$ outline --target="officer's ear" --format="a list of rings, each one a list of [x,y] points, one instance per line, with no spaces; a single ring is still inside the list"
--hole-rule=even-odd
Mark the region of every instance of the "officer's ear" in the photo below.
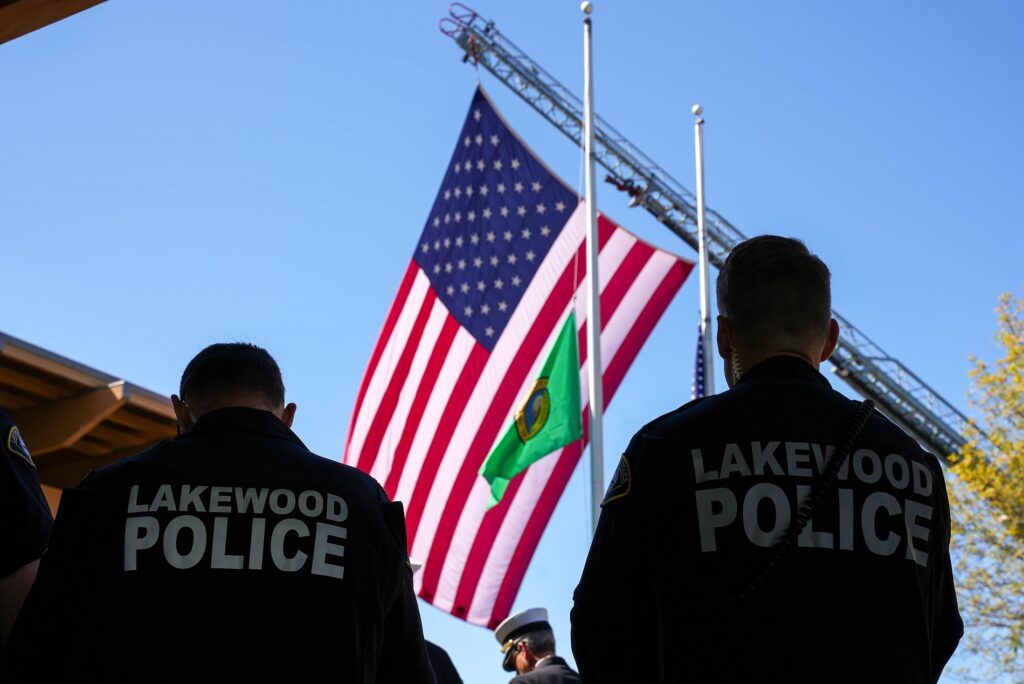
[[[292,426],[297,408],[296,403],[289,403],[284,408],[280,417],[285,426],[290,429]]]
[[[176,395],[172,394],[171,397],[172,406],[175,413],[179,429],[179,433],[191,430],[194,425],[192,417],[192,413],[187,405]]]
[[[721,358],[727,361],[732,357],[732,349],[730,327],[729,319],[722,315],[718,315],[717,318],[718,327],[716,339],[719,354]]]
[[[827,360],[836,348],[838,342],[839,332],[839,324],[835,318],[831,318],[830,321],[829,328],[826,340],[820,356],[820,361],[823,362]]]

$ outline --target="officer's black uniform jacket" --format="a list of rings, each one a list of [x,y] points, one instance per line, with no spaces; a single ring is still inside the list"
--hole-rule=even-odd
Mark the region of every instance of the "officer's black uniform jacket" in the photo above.
[[[18,569],[41,556],[47,542],[52,524],[52,519],[49,506],[42,492],[33,460],[16,426],[4,412],[0,411],[0,504],[0,578],[6,577]]]
[[[783,355],[756,365],[728,392],[691,403],[650,423],[633,438],[609,489],[572,610],[573,649],[581,674],[587,682],[642,681],[935,682],[962,634],[948,552],[950,520],[943,475],[935,458],[921,450],[915,441],[876,411],[839,473],[837,487],[821,501],[799,541],[756,594],[744,602],[726,601],[745,587],[767,559],[769,546],[785,531],[798,500],[815,480],[828,447],[840,442],[857,404],[831,389],[824,377],[804,361]]]
[[[401,504],[390,502],[374,479],[350,467],[313,455],[272,413],[244,408],[227,408],[202,416],[190,432],[93,473],[76,489],[64,492],[49,548],[12,638],[16,675],[29,680],[42,676],[89,681],[267,681],[433,682],[411,580]]]
[[[447,652],[443,648],[428,640],[425,642],[429,660],[436,678],[437,684],[462,684],[462,680],[455,666]]]
[[[531,672],[520,674],[511,680],[509,684],[575,684],[581,681],[579,675],[569,667],[565,660],[557,656],[553,656],[539,662]],[[637,682],[641,680],[628,680]]]

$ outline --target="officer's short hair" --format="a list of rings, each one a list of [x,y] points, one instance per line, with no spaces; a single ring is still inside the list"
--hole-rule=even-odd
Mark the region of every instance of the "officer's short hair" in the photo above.
[[[534,654],[555,653],[555,638],[552,630],[545,629],[528,632],[522,639]]]
[[[238,342],[213,344],[200,351],[187,365],[181,377],[179,395],[184,401],[200,406],[223,397],[243,394],[260,397],[273,407],[284,406],[284,386],[280,370],[276,362],[264,348],[248,343]]]
[[[731,330],[738,343],[757,349],[770,345],[789,341],[816,342],[826,337],[831,314],[830,271],[822,260],[810,252],[802,241],[773,235],[766,235],[749,239],[735,246],[728,256],[717,278],[716,290],[719,312],[732,322]]]

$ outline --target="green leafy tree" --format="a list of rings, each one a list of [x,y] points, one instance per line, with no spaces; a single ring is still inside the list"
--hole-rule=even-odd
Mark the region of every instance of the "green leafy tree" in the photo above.
[[[999,299],[996,343],[1005,355],[990,363],[973,357],[971,404],[981,415],[981,425],[967,429],[967,444],[962,453],[955,456],[950,488],[953,511],[953,540],[960,607],[967,629],[960,647],[972,656],[960,662],[968,663],[961,674],[967,680],[1024,682],[1024,301],[1006,293]]]

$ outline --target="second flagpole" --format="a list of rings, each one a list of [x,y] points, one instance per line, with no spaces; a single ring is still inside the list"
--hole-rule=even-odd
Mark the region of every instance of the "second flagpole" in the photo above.
[[[713,343],[711,337],[712,329],[710,323],[711,312],[706,230],[705,223],[703,149],[703,137],[702,132],[704,121],[702,115],[703,111],[700,105],[694,105],[691,110],[695,117],[694,127],[695,143],[697,211],[699,251],[700,317],[700,329],[703,348],[703,359],[704,395],[710,396],[715,394],[715,381],[713,367]]]
[[[594,133],[593,122],[592,51],[590,14],[594,11],[592,2],[583,2],[580,9],[584,14],[584,131],[585,174],[587,213],[586,261],[588,284],[587,342],[589,398],[589,432],[591,463],[591,519],[592,531],[596,531],[600,510],[600,504],[604,495],[603,470],[603,431],[602,427],[603,407],[600,337],[601,328],[598,265],[599,252],[597,222],[595,167],[593,152]]]

